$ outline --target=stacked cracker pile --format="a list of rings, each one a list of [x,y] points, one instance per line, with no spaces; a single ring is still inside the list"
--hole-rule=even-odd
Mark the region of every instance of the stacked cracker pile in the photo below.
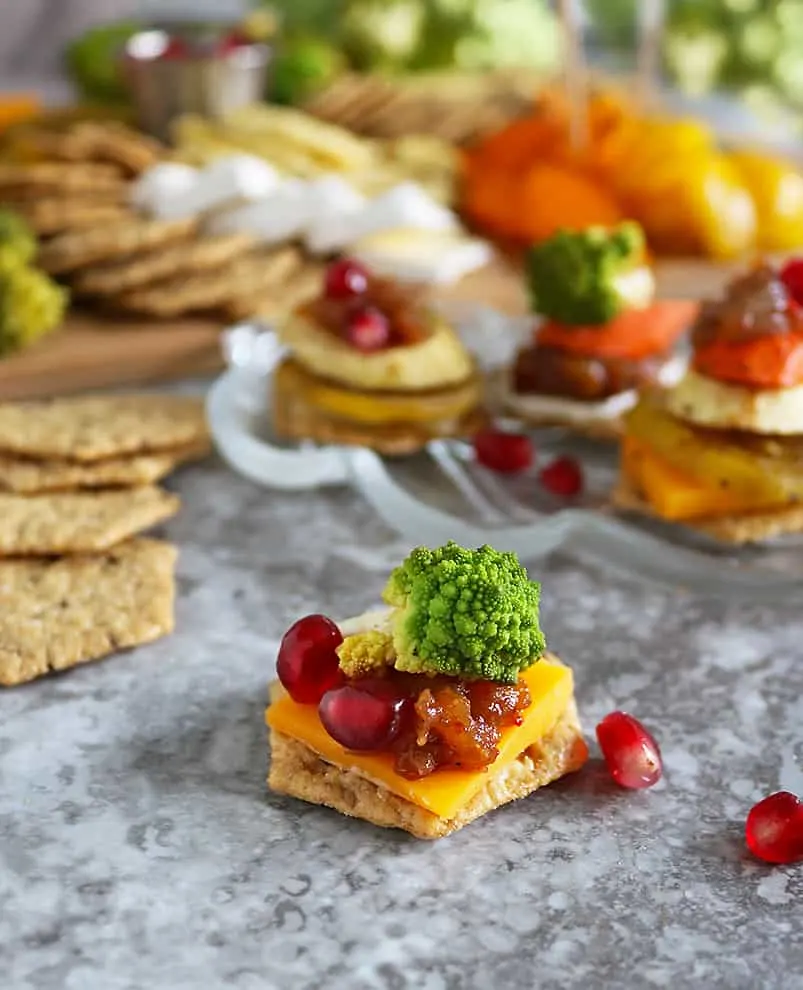
[[[200,312],[226,321],[291,306],[313,290],[319,275],[294,248],[262,249],[246,235],[207,236],[200,231],[198,220],[162,221],[140,216],[131,203],[132,182],[166,155],[166,150],[147,137],[117,122],[76,122],[62,129],[28,127],[16,135],[7,162],[0,164],[0,203],[21,213],[41,239],[37,266],[69,286],[76,302],[157,318],[172,318]]]
[[[139,536],[177,513],[180,499],[155,484],[180,464],[203,456],[210,447],[202,403],[194,398],[132,395],[116,397],[95,396],[0,405],[0,685],[12,686],[160,638],[173,630],[175,546],[162,541]]]
[[[344,127],[355,133],[375,138],[398,138],[409,134],[433,136],[457,145],[462,145],[496,130],[531,110],[535,95],[544,81],[542,76],[529,70],[509,70],[495,73],[394,79],[379,75],[349,74],[337,77],[329,86],[313,95],[304,106],[305,110],[321,119]]]

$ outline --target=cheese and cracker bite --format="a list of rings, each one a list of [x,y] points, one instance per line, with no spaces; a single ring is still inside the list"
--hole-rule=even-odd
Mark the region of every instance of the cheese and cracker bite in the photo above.
[[[683,524],[726,542],[748,543],[803,529],[803,261],[792,261],[782,269],[763,263],[731,282],[723,299],[704,304],[692,333],[693,359],[686,375],[674,388],[662,393],[646,394],[628,415],[622,449],[622,473],[615,500],[619,506]]]
[[[697,304],[678,300],[656,300],[654,275],[646,260],[644,236],[638,225],[629,221],[610,231],[598,226],[580,231],[561,231],[531,250],[526,265],[533,310],[541,319],[531,344],[519,352],[506,387],[505,404],[512,414],[533,425],[561,425],[592,436],[617,437],[621,431],[622,415],[637,402],[638,390],[647,385],[672,383],[682,372],[682,361],[676,355],[676,345],[696,314]]]
[[[531,581],[515,555],[486,546],[471,551],[452,543],[436,549],[417,548],[392,573],[382,596],[389,607],[337,625],[321,614],[296,621],[283,638],[276,665],[280,683],[273,686],[266,719],[270,732],[271,761],[268,782],[271,789],[386,827],[399,828],[426,840],[445,836],[498,807],[528,794],[583,766],[588,754],[575,707],[572,671],[548,652],[539,623],[540,584]]]
[[[484,420],[480,407],[482,384],[478,370],[454,330],[421,300],[417,289],[371,275],[360,263],[347,259],[330,265],[322,292],[296,310],[278,330],[290,354],[276,370],[273,385],[274,427],[278,435],[291,439],[366,446],[386,455],[417,452],[432,438],[472,435]]]

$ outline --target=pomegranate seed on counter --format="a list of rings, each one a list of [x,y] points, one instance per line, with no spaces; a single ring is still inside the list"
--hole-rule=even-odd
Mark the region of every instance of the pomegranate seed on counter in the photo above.
[[[345,332],[347,340],[357,349],[368,352],[382,349],[389,344],[391,333],[390,324],[386,316],[377,308],[370,306],[365,306],[355,311],[349,316]]]
[[[329,618],[319,614],[313,614],[300,619],[289,628],[282,639],[277,656],[277,674],[281,683],[293,700],[299,703],[318,703],[326,692],[340,684],[343,679],[336,650],[343,640],[340,630]]]
[[[539,479],[543,487],[551,494],[563,497],[570,497],[580,494],[583,489],[583,474],[580,466],[573,458],[562,455],[540,470]]]
[[[659,746],[651,734],[636,718],[622,711],[615,711],[606,716],[596,727],[596,735],[607,766],[616,783],[627,789],[641,789],[650,787],[659,781],[662,775],[662,761]]]
[[[771,864],[791,864],[803,860],[803,804],[792,792],[780,791],[763,799],[753,806],[748,815],[745,828],[746,843],[751,853],[759,859]]]
[[[346,299],[361,295],[367,290],[369,279],[368,271],[359,263],[350,259],[342,259],[329,265],[325,278],[325,295],[331,299]]]
[[[387,750],[398,736],[404,724],[413,714],[413,698],[397,689],[389,682],[377,678],[352,682],[328,691],[321,699],[318,711],[321,722],[331,737],[346,749],[360,752]]]
[[[511,433],[492,428],[488,428],[477,433],[472,441],[477,462],[490,470],[500,473],[518,473],[526,470],[533,464],[535,455],[533,444],[529,437],[523,434]]]

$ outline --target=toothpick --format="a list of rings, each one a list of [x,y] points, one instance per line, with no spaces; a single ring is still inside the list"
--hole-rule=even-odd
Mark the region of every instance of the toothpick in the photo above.
[[[660,71],[661,39],[665,20],[666,8],[665,0],[641,0],[637,6],[638,15],[637,70],[637,92],[641,94],[643,103],[647,108],[656,103],[660,86]]]
[[[588,74],[577,0],[559,0],[559,8],[564,34],[565,53],[564,68],[565,85],[569,100],[570,118],[570,137],[573,150],[578,154],[588,148],[589,138],[588,107],[589,91]]]

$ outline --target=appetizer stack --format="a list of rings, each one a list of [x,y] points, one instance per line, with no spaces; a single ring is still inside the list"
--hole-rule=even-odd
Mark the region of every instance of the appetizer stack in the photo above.
[[[741,544],[803,529],[803,308],[803,263],[794,260],[782,268],[763,263],[731,284],[724,299],[704,305],[692,333],[693,355],[690,369],[677,385],[662,393],[647,393],[627,417],[622,453],[622,480],[614,499],[623,508],[639,510],[668,521],[679,522],[725,541]]]
[[[279,337],[290,353],[276,371],[273,386],[273,422],[278,435],[297,440],[308,439],[329,443],[365,445],[385,454],[406,454],[418,450],[435,437],[472,435],[484,421],[481,411],[482,386],[477,369],[455,332],[442,317],[426,306],[416,291],[374,275],[356,261],[345,259],[329,265],[321,292],[296,310],[279,327]]]
[[[175,547],[161,541],[137,535],[172,517],[180,507],[179,499],[155,484],[183,463],[203,457],[210,449],[202,402],[188,398],[133,395],[77,398],[0,406],[0,685],[15,685],[165,636],[173,629]]]
[[[689,327],[697,307],[692,302],[655,300],[655,280],[646,258],[643,234],[636,223],[626,223],[610,230],[593,227],[578,232],[562,231],[531,250],[526,265],[534,312],[540,318],[531,343],[519,352],[511,374],[505,402],[511,413],[532,424],[570,426],[589,435],[609,437],[620,434],[623,413],[636,403],[639,388],[656,383],[669,384],[682,373],[682,360],[676,355],[678,341]]]
[[[387,611],[366,614],[338,625],[320,614],[297,621],[284,636],[276,665],[280,684],[274,686],[267,714],[271,752],[269,784],[272,789],[386,827],[400,828],[422,839],[446,836],[479,817],[582,767],[588,755],[575,708],[572,671],[547,652],[539,621],[540,585],[530,580],[515,556],[486,547],[469,551],[452,543],[436,549],[417,548],[391,575],[384,592]]]

